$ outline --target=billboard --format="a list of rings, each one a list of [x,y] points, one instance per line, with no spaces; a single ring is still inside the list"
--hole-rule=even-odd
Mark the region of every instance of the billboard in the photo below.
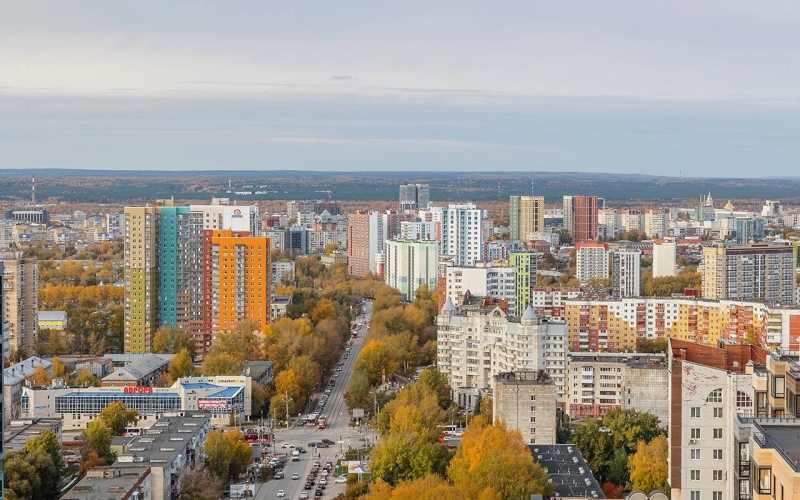
[[[255,498],[255,484],[230,484],[230,497],[234,499],[245,498]]]
[[[229,408],[228,401],[223,400],[198,399],[197,406],[199,410],[226,410]]]
[[[362,474],[369,473],[368,462],[364,461],[347,461],[348,474]]]

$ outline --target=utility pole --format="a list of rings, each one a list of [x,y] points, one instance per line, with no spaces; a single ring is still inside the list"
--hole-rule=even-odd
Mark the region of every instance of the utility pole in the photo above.
[[[286,425],[287,431],[289,428],[289,403],[288,390],[285,391],[286,417]]]

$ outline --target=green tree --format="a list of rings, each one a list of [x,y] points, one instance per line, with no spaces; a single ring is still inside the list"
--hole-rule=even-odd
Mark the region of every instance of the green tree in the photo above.
[[[225,375],[238,376],[242,374],[243,370],[243,361],[227,353],[221,353],[219,354],[213,354],[205,357],[200,367],[201,374],[205,376],[221,376]]]
[[[168,368],[169,379],[174,382],[181,378],[190,376],[194,367],[192,358],[189,352],[186,348],[183,348],[171,359]]]
[[[33,466],[39,479],[38,487],[34,488],[33,493],[33,498],[37,500],[54,500],[60,496],[60,492],[58,487],[61,477],[60,473],[55,466],[51,457],[44,449],[36,449],[29,452],[25,453],[25,460]]]
[[[104,460],[108,464],[112,463],[116,460],[116,456],[111,447],[111,442],[114,434],[107,423],[102,417],[98,417],[90,422],[87,427],[83,432],[84,438],[84,457],[92,453],[96,454],[99,458]]]
[[[358,408],[365,409],[370,408],[373,404],[373,398],[371,394],[372,387],[366,374],[357,370],[353,372],[344,395],[344,399],[349,409]]]
[[[29,453],[35,450],[43,450],[50,456],[56,469],[57,474],[60,478],[64,465],[64,463],[60,453],[61,449],[61,444],[56,433],[51,430],[46,430],[38,435],[30,438],[25,442],[24,451]]]
[[[373,477],[384,481],[392,485],[396,485],[401,481],[422,478],[429,474],[443,475],[450,455],[447,449],[443,444],[425,441],[416,437],[412,433],[404,435],[392,435],[382,440],[376,445],[371,453],[370,467]]]
[[[321,375],[321,370],[319,364],[312,360],[310,356],[306,355],[300,355],[292,358],[289,362],[288,368],[293,372],[296,377],[297,381],[304,392],[309,393],[320,383]]]
[[[195,342],[190,333],[184,330],[178,330],[173,327],[160,327],[153,337],[151,345],[151,352],[162,354],[176,354],[183,349],[187,349],[191,357],[194,358],[196,354]]]
[[[615,450],[608,464],[608,469],[607,476],[604,478],[616,485],[624,486],[628,484],[629,478],[628,462],[629,456],[625,448],[621,447]]]
[[[258,415],[262,412],[266,412],[268,409],[269,397],[269,393],[267,389],[259,383],[253,382],[251,394],[252,408],[252,414],[254,417]]]
[[[645,412],[641,412],[631,409],[625,410],[612,410],[603,417],[602,424],[610,430],[612,449],[624,448],[629,454],[637,450],[637,443],[641,440],[648,444],[654,437],[665,435],[664,429],[659,426],[659,420],[655,415]]]
[[[397,364],[388,348],[382,342],[373,340],[363,347],[356,363],[355,369],[366,374],[371,384],[376,385],[380,382],[383,374],[389,375],[396,370]]]
[[[605,477],[610,456],[612,449],[611,439],[607,432],[603,432],[599,429],[603,426],[603,422],[591,417],[586,419],[584,425],[577,426],[574,430],[572,438],[572,442],[576,445],[587,462],[591,470],[597,474]]]
[[[24,500],[33,500],[34,493],[40,489],[41,482],[36,469],[26,458],[24,453],[11,452],[6,455],[4,465],[5,487],[5,491],[10,491],[17,498]],[[11,495],[5,495],[7,499]]]
[[[73,385],[83,387],[97,387],[101,386],[101,382],[94,373],[87,369],[82,369],[76,376],[72,383]]]
[[[667,459],[668,454],[667,441],[665,435],[659,435],[647,444],[643,441],[639,441],[636,451],[629,459],[630,480],[629,489],[634,490],[641,490],[648,494],[655,490],[667,491],[668,464]]]
[[[238,430],[229,430],[225,432],[215,430],[210,432],[203,447],[203,451],[206,456],[206,464],[209,470],[218,478],[226,482],[230,479],[236,480],[247,468],[251,461],[251,446],[247,443],[243,434]]]
[[[443,409],[447,409],[451,403],[451,389],[447,380],[447,377],[439,370],[433,367],[429,367],[420,374],[417,383],[424,385],[432,392],[436,395],[439,405]]]
[[[139,417],[139,412],[134,409],[128,409],[122,401],[116,401],[108,406],[99,413],[99,418],[103,420],[109,428],[113,435],[120,436],[125,432],[125,428],[137,424]]]

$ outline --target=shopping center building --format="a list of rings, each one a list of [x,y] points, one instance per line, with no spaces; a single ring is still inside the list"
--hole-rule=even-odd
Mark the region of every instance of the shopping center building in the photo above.
[[[202,410],[210,413],[212,424],[228,424],[231,413],[242,421],[249,419],[251,412],[251,397],[252,383],[250,377],[236,376],[219,376],[215,377],[189,377],[180,379],[169,388],[149,387],[102,387],[45,389],[24,387],[21,399],[21,415],[26,418],[59,417],[63,419],[63,430],[84,429],[88,423],[99,415],[101,411],[114,402],[121,401],[127,408],[138,410],[140,417],[140,425],[146,427],[152,424],[166,413],[190,410]]]

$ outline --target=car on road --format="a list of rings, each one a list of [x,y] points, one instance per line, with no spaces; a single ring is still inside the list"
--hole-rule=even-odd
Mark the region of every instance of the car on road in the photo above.
[[[347,476],[345,475],[339,475],[334,481],[334,483],[340,484],[345,483],[347,483]]]
[[[302,454],[307,453],[307,450],[303,447],[296,447],[296,450],[300,452]]]
[[[308,445],[309,448],[315,448],[317,443],[315,442],[309,442]]]
[[[294,446],[293,444],[288,442],[284,442],[283,444],[282,442],[281,448],[288,449],[294,448]]]
[[[285,491],[281,489],[277,491],[277,497],[285,497]]]
[[[317,448],[328,448],[330,447],[327,443],[323,442],[321,442],[317,444]]]
[[[307,482],[304,486],[304,490],[309,490],[313,488],[314,487],[314,483],[312,482]]]
[[[334,445],[335,443],[335,442],[329,439],[322,439],[322,442],[329,445]]]
[[[281,479],[284,477],[284,473],[281,471],[279,471],[274,474],[274,479],[279,480],[277,479]]]
[[[316,497],[322,497],[323,495],[323,490],[319,489],[316,489],[314,495]]]
[[[319,482],[320,485],[327,485],[327,479],[324,477],[322,477]]]
[[[299,477],[300,479],[299,473],[296,472],[292,474],[292,480],[299,480]]]
[[[306,491],[301,491],[300,496],[299,495],[300,500],[303,500],[308,499],[308,492]]]

